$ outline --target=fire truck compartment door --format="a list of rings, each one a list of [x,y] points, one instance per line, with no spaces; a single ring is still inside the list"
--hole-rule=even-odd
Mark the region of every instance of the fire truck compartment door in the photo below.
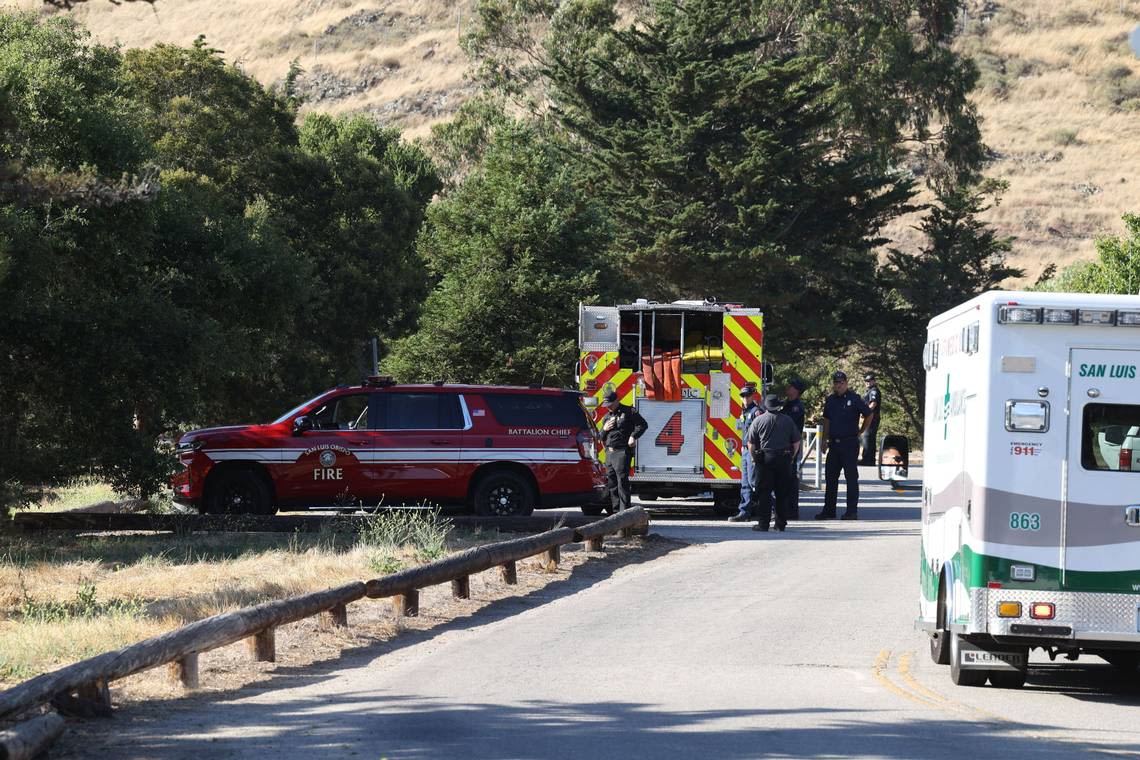
[[[580,305],[579,321],[580,337],[580,346],[583,351],[617,351],[619,347],[619,335],[620,319],[618,309],[614,307],[604,307]]]
[[[705,404],[703,400],[685,400],[678,402],[643,399],[639,399],[638,410],[648,423],[647,432],[638,440],[636,452],[636,471],[640,473],[674,473],[690,475],[701,472],[703,468],[705,421]]]
[[[709,416],[713,418],[722,419],[731,417],[731,375],[726,372],[712,372],[710,376],[708,391]]]

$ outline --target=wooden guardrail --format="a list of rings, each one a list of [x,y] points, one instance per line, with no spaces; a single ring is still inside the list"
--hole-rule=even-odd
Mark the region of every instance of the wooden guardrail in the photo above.
[[[251,656],[258,661],[275,660],[275,628],[319,614],[327,627],[347,627],[347,605],[364,597],[393,599],[397,615],[418,615],[420,589],[450,581],[455,598],[469,597],[469,576],[498,567],[506,584],[517,583],[516,562],[543,553],[548,563],[558,564],[562,544],[586,541],[591,550],[601,550],[603,536],[616,533],[628,536],[648,531],[648,515],[640,507],[576,528],[560,528],[528,537],[476,547],[424,565],[365,582],[355,582],[338,587],[216,615],[123,648],[89,658],[33,678],[0,693],[0,719],[50,703],[66,710],[82,710],[85,704],[94,715],[110,711],[109,684],[115,680],[162,665],[170,665],[171,675],[188,688],[198,687],[198,654],[247,638]],[[54,723],[30,721],[2,734],[10,737],[0,741],[0,758],[20,758],[29,736],[49,735]]]
[[[12,519],[13,528],[24,531],[61,530],[115,531],[170,531],[182,533],[201,532],[315,532],[327,527],[350,529],[364,525],[372,518],[368,515],[321,514],[297,515],[209,515],[187,514],[89,513],[72,512],[17,512]],[[506,532],[541,532],[561,525],[580,527],[597,519],[583,515],[557,513],[553,514],[536,514],[525,517],[510,516],[498,517],[464,515],[444,516],[453,526],[464,528],[495,529]]]

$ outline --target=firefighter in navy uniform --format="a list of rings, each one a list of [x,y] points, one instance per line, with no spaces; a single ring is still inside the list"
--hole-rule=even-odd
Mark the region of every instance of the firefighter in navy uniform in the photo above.
[[[833,390],[824,403],[824,427],[823,440],[826,444],[825,476],[826,480],[825,496],[823,509],[814,519],[834,519],[836,514],[839,475],[842,470],[846,483],[846,510],[841,519],[850,520],[858,519],[858,460],[860,435],[870,426],[874,415],[859,395],[849,389],[847,377],[843,371],[836,371],[832,378]]]
[[[792,477],[792,462],[800,444],[800,434],[793,421],[779,411],[783,405],[773,393],[764,399],[762,413],[755,417],[748,432],[748,452],[754,460],[756,486],[755,492],[757,524],[752,529],[758,531],[768,531],[772,512],[772,495],[775,491],[775,531],[784,531],[788,517],[788,506],[789,494],[794,487]]]
[[[602,436],[606,454],[607,485],[611,502],[612,513],[629,509],[631,505],[629,477],[630,450],[647,429],[647,422],[635,409],[621,404],[615,391],[610,391],[604,397],[603,404],[608,411],[602,421]]]
[[[799,378],[793,378],[788,384],[785,391],[786,399],[782,408],[782,413],[791,419],[802,438],[805,421],[805,411],[801,397],[802,392],[806,388],[806,384]],[[801,468],[803,449],[801,445],[797,449],[792,461],[793,488],[789,495],[787,514],[788,519],[799,519],[799,483],[801,475]]]
[[[861,435],[862,454],[859,464],[866,466],[873,466],[877,464],[875,459],[881,411],[881,391],[877,385],[875,375],[869,372],[863,377],[868,389],[862,399],[872,413],[872,420],[870,424]]]
[[[742,442],[741,449],[741,485],[739,513],[729,518],[728,522],[741,522],[751,520],[754,510],[756,479],[756,469],[747,448],[747,437],[750,426],[755,417],[762,412],[760,395],[754,386],[748,384],[739,392],[745,406],[735,427],[740,433]]]

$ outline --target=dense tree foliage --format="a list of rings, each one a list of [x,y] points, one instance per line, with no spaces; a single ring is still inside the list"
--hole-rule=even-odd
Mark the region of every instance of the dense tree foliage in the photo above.
[[[914,429],[921,433],[924,419],[922,406],[925,371],[922,365],[922,350],[926,335],[925,328],[931,318],[978,294],[997,288],[1008,278],[1021,276],[1024,271],[1007,265],[1006,257],[1012,247],[1012,239],[999,237],[979,216],[995,202],[1002,187],[991,182],[981,186],[968,186],[940,192],[919,226],[926,239],[925,245],[915,253],[892,249],[880,274],[883,304],[873,329],[862,337],[870,350],[868,358],[882,380],[903,408]]]
[[[595,190],[607,201],[631,287],[657,298],[712,295],[759,305],[784,326],[776,341],[826,341],[867,323],[879,230],[886,221],[909,210],[913,174],[923,174],[937,186],[974,179],[982,154],[975,114],[966,97],[977,77],[973,64],[956,56],[948,47],[957,1],[883,0],[874,3],[706,0],[650,0],[623,14],[614,0],[481,0],[478,26],[467,40],[484,80],[561,127],[576,158],[592,169]]]
[[[1140,293],[1140,215],[1126,213],[1123,217],[1125,228],[1124,236],[1103,236],[1096,241],[1097,258],[1092,261],[1075,263],[1039,285],[1040,289],[1052,291],[1123,294],[1134,295]]]
[[[295,102],[254,82],[202,43],[187,49],[164,45],[123,53],[90,42],[82,28],[64,19],[43,21],[30,14],[0,14],[0,87],[5,103],[0,152],[0,481],[46,481],[94,470],[126,489],[147,493],[160,486],[169,463],[155,443],[185,424],[264,418],[331,383],[356,379],[356,347],[369,336],[406,332],[427,284],[413,247],[425,208],[439,185],[426,154],[366,120],[311,117],[298,125]]]
[[[420,252],[438,283],[426,300],[418,332],[396,344],[385,366],[403,380],[441,379],[466,382],[572,385],[576,346],[577,304],[598,298],[605,261],[596,254],[608,244],[608,229],[598,204],[577,186],[576,170],[561,160],[561,154],[529,127],[499,119],[488,131],[471,128],[444,130],[441,136],[465,142],[473,134],[485,135],[488,142],[479,162],[448,197],[431,206],[419,243]],[[462,146],[452,143],[456,155],[462,153]],[[484,121],[476,116],[461,121]]]

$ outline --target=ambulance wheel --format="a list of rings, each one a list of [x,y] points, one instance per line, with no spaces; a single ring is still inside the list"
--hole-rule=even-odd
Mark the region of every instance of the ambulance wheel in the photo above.
[[[726,517],[730,517],[739,513],[740,505],[740,495],[739,491],[723,489],[718,489],[713,491],[713,511],[717,516]]]
[[[1026,679],[1026,671],[1004,671],[991,671],[989,674],[989,681],[993,687],[1006,689],[1019,689],[1024,687]]]
[[[473,508],[477,514],[487,516],[527,516],[533,512],[535,501],[534,489],[529,482],[520,475],[509,471],[503,470],[490,472],[479,480],[473,492]]]
[[[990,673],[986,670],[961,669],[961,637],[955,632],[951,632],[949,639],[951,679],[956,686],[968,686],[973,687],[984,686]]]
[[[946,665],[950,663],[950,655],[948,641],[949,636],[947,630],[941,629],[930,634],[930,655],[933,662],[939,665]]]
[[[599,516],[603,514],[606,509],[605,505],[599,505],[582,505],[580,508],[583,514],[587,516]]]
[[[211,479],[205,504],[207,514],[271,514],[275,512],[269,490],[263,479],[254,472],[242,469],[231,469],[220,472]]]

